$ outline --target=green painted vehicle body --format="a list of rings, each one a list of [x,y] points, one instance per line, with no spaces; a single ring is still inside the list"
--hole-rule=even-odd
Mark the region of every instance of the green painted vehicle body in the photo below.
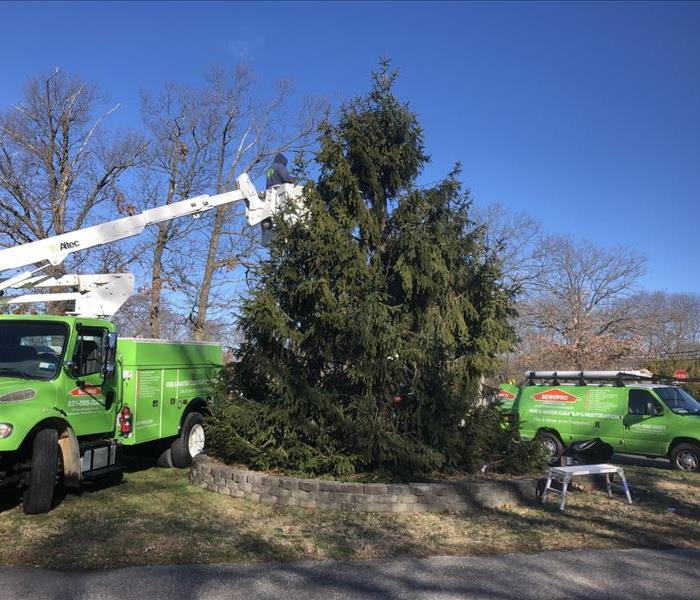
[[[512,384],[502,384],[499,388],[498,399],[504,412],[512,411],[514,403],[519,393],[519,386]]]
[[[675,445],[683,442],[700,445],[700,415],[682,411],[673,399],[679,392],[677,386],[663,385],[630,384],[625,386],[605,385],[546,385],[500,386],[503,407],[517,414],[522,438],[531,439],[541,432],[555,433],[565,445],[578,441],[599,438],[612,445],[616,452],[645,456],[668,457]]]
[[[73,433],[82,451],[85,443],[94,444],[99,440],[131,446],[174,437],[178,434],[188,412],[195,409],[203,413],[214,394],[215,380],[222,362],[222,349],[220,345],[204,343],[185,343],[135,339],[117,339],[112,364],[115,370],[105,373],[105,346],[99,344],[115,331],[115,325],[108,320],[74,317],[1,315],[0,320],[0,426],[11,427],[11,433],[0,439],[0,481],[30,451],[32,436],[45,426]],[[120,415],[125,406],[131,412],[131,431],[122,433]]]
[[[221,346],[201,343],[174,343],[150,340],[120,339],[118,345],[118,360],[122,374],[122,388],[119,394],[124,403],[131,407],[133,414],[133,434],[123,440],[124,444],[133,445],[173,436],[179,432],[183,415],[192,403],[208,402],[213,398],[215,382],[222,359]]]

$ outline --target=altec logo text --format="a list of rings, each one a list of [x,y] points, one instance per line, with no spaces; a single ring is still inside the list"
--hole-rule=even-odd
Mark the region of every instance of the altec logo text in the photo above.
[[[52,253],[58,254],[59,253],[63,253],[80,247],[80,242],[77,240],[73,241],[69,241],[51,244],[49,247]]]
[[[69,242],[61,242],[60,246],[60,250],[62,251],[72,249],[79,247],[79,241],[73,241]]]
[[[569,403],[573,403],[579,401],[579,397],[557,388],[556,388],[538,393],[532,396],[535,401],[546,402]]]

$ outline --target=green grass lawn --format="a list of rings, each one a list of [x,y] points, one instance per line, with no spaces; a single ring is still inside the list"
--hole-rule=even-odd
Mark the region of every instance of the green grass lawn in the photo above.
[[[0,510],[0,565],[33,566],[55,569],[99,569],[132,565],[274,560],[484,554],[589,548],[700,546],[700,474],[686,474],[642,467],[624,467],[633,486],[634,505],[629,507],[618,493],[610,500],[604,493],[575,491],[568,496],[566,512],[559,514],[554,496],[548,505],[504,510],[485,510],[470,514],[360,514],[270,506],[226,497],[188,485],[187,472],[152,468],[127,473],[123,483],[115,487],[82,491],[81,495],[69,494],[57,508],[47,515],[25,516],[15,502],[6,499]]]

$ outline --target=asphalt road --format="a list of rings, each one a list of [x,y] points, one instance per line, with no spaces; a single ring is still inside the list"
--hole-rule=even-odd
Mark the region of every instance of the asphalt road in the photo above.
[[[362,561],[327,561],[200,566],[139,567],[100,572],[65,573],[28,569],[0,568],[0,596],[3,600],[28,599],[173,599],[314,599],[331,600],[357,598],[410,598],[561,599],[694,599],[700,597],[699,582],[700,550],[633,550],[614,551],[555,552],[530,555],[515,554],[485,557],[438,557],[434,558]]]

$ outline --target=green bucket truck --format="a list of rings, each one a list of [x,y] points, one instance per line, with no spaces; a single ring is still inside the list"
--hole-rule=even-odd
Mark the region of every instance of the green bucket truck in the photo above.
[[[66,486],[78,486],[83,479],[121,474],[121,448],[161,440],[171,440],[162,457],[176,467],[187,467],[204,446],[203,418],[214,393],[214,383],[223,358],[221,346],[213,344],[178,343],[155,340],[118,339],[111,321],[94,318],[2,315],[0,319],[0,483],[25,487],[23,506],[26,513],[44,512],[50,508],[56,482],[62,480]]]
[[[118,338],[115,326],[110,319],[132,293],[135,280],[131,274],[67,275],[56,278],[42,273],[49,266],[60,264],[70,253],[139,234],[148,225],[187,215],[198,216],[201,212],[240,200],[245,200],[248,223],[268,230],[272,215],[283,207],[300,207],[301,188],[287,184],[258,195],[246,174],[238,178],[238,190],[224,194],[198,197],[145,211],[137,215],[0,251],[0,272],[34,264],[33,270],[20,272],[0,281],[0,305],[75,301],[75,310],[65,316],[0,314],[0,488],[14,487],[23,490],[23,509],[26,514],[47,512],[52,506],[56,486],[77,487],[86,479],[121,477],[123,448],[152,444],[163,450],[158,463],[164,466],[188,467],[193,457],[204,449],[205,439],[203,420],[214,394],[215,382],[222,360],[222,347],[216,344],[125,338]],[[47,288],[50,292],[6,295],[5,291]],[[56,288],[71,288],[69,292],[55,292]]]

